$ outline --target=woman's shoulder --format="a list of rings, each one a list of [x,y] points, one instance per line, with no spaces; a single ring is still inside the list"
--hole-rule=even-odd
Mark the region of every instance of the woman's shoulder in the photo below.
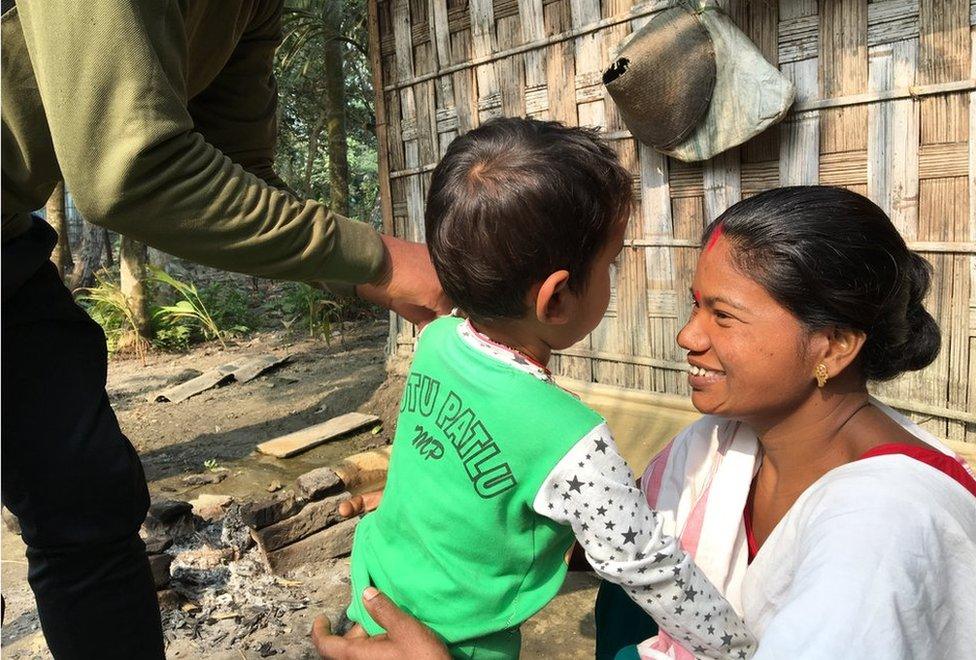
[[[881,520],[891,524],[892,529],[908,530],[920,527],[927,528],[953,520],[969,527],[976,542],[976,498],[951,476],[933,466],[908,455],[894,453],[875,456],[846,464],[832,470],[808,488],[793,507],[797,523],[816,524],[822,522],[841,524],[849,523],[856,527]]]

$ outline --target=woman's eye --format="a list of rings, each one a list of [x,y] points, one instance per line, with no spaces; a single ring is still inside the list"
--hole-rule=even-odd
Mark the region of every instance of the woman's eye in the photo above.
[[[734,317],[719,310],[715,310],[714,313],[715,317],[719,320],[734,320]]]

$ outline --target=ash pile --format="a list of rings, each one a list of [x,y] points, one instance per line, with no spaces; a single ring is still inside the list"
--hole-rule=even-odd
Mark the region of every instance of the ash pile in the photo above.
[[[331,567],[335,559],[349,555],[358,518],[344,520],[338,513],[339,504],[350,496],[347,488],[361,486],[366,464],[370,477],[384,476],[388,450],[351,457],[335,468],[318,468],[299,477],[293,487],[249,502],[221,495],[201,495],[191,502],[170,499],[153,501],[141,532],[146,545],[158,593],[167,645],[189,642],[203,654],[219,650],[251,650],[265,657],[280,652],[269,640],[292,633],[293,612],[309,608],[309,584],[283,577],[299,569],[312,570]],[[347,575],[332,577],[347,584]]]

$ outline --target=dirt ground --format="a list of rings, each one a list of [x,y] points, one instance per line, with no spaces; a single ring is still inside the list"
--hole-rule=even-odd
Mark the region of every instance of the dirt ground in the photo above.
[[[330,346],[321,340],[294,338],[282,332],[262,333],[226,350],[209,344],[182,355],[153,354],[143,364],[137,358],[110,362],[108,390],[123,429],[141,456],[152,496],[191,500],[205,493],[243,498],[265,494],[274,482],[287,486],[301,473],[391,440],[402,387],[401,378],[387,377],[385,349],[388,327],[381,321],[348,326],[342,336],[333,338]],[[239,619],[192,620],[179,611],[164,616],[168,657],[222,660],[276,656],[290,658],[314,658],[308,635],[313,618],[322,612],[336,620],[348,601],[348,559],[303,567],[283,580],[247,573],[234,579],[250,584],[250,596],[270,593],[281,602],[271,604],[276,624],[241,633]],[[572,574],[553,603],[523,626],[523,658],[551,658],[557,648],[559,658],[592,658],[594,630],[592,612],[597,582],[591,574]],[[7,605],[2,634],[2,659],[50,658],[41,634],[31,594],[26,582],[25,548],[19,536],[2,529],[2,590]],[[290,459],[276,459],[255,453],[256,443],[356,410],[378,415],[384,422],[379,433],[367,431],[320,447]],[[179,403],[152,403],[147,395],[241,356],[267,354],[291,356],[287,363],[245,384],[231,383]],[[221,483],[190,487],[182,481],[189,474],[209,474],[214,467],[226,469],[228,475]],[[267,592],[255,591],[260,580],[276,582]],[[199,626],[214,627],[201,636]],[[225,629],[229,635],[215,634],[216,630]]]

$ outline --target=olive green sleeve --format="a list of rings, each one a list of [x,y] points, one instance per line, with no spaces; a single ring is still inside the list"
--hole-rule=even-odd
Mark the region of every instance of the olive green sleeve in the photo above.
[[[175,255],[216,267],[274,278],[362,283],[375,279],[382,267],[385,252],[378,234],[370,226],[335,215],[319,202],[301,201],[261,179],[234,162],[198,130],[188,108],[185,72],[187,43],[180,1],[136,2],[129,0],[20,0],[18,10],[62,173],[80,211],[89,220]],[[214,92],[238,99],[226,107],[228,125],[252,133],[237,140],[215,128],[220,118],[211,117],[206,128],[210,140],[217,140],[253,171],[270,171],[275,93],[269,46],[277,38],[254,34],[256,58],[243,49],[229,65],[232,74],[218,80]],[[251,89],[265,92],[237,106],[253,82]]]

